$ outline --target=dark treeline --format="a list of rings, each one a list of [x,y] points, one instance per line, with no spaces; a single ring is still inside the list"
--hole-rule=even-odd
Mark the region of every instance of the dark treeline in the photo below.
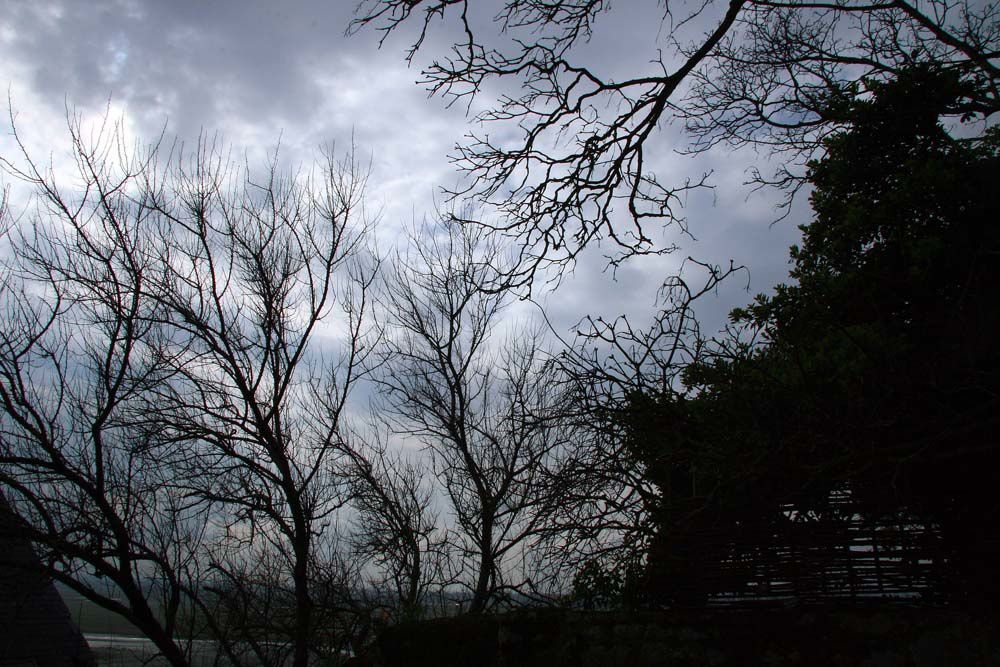
[[[497,76],[526,82],[523,98],[505,100],[480,120],[514,124],[521,133],[509,147],[474,137],[457,151],[469,187],[453,194],[457,210],[423,226],[392,256],[375,252],[366,205],[367,172],[352,155],[328,155],[305,173],[230,162],[226,149],[205,138],[194,147],[132,144],[111,118],[92,132],[70,117],[70,164],[42,164],[25,148],[1,162],[30,205],[4,199],[0,363],[0,485],[14,517],[3,526],[33,543],[46,575],[134,624],[171,665],[189,664],[193,638],[212,638],[232,664],[338,663],[387,622],[458,612],[484,613],[526,605],[660,607],[872,600],[957,606],[989,603],[998,592],[988,569],[1000,552],[997,524],[998,306],[1000,136],[990,122],[997,111],[997,8],[957,3],[827,4],[741,0],[697,10],[714,27],[656,74],[614,83],[572,63],[606,3],[509,1],[499,15],[506,29],[535,36],[498,45],[477,42],[467,2],[372,1],[361,4],[355,26],[391,32],[408,20],[423,26],[414,59],[434,18],[462,20],[467,40],[424,72],[432,91],[462,98]],[[646,324],[587,317],[568,346],[553,348],[540,326],[505,320],[511,301],[560,276],[585,248],[603,240],[616,249],[609,262],[671,250],[651,242],[650,226],[677,223],[683,192],[707,184],[707,177],[671,187],[649,173],[644,150],[671,113],[685,122],[696,151],[724,144],[770,147],[787,162],[760,182],[810,193],[813,214],[792,254],[790,282],[736,310],[724,331],[702,332],[694,308],[739,270],[690,261],[660,289],[659,309]]]
[[[906,601],[990,604],[997,592],[988,571],[1000,547],[996,498],[998,353],[992,342],[1000,314],[997,304],[1000,201],[990,189],[1000,176],[999,137],[993,130],[980,139],[954,139],[945,132],[938,119],[960,93],[959,77],[932,67],[914,67],[892,82],[872,86],[872,96],[833,110],[849,122],[849,128],[826,139],[827,155],[809,166],[814,221],[802,226],[802,246],[792,248],[792,282],[732,313],[732,327],[711,340],[684,341],[693,358],[671,368],[675,381],[662,392],[633,383],[620,400],[604,408],[611,435],[622,439],[659,491],[650,509],[656,532],[650,544],[638,602],[686,604],[786,597],[809,600],[901,597]],[[672,315],[678,322],[689,304],[679,299]],[[657,340],[646,336],[643,348],[655,354]]]

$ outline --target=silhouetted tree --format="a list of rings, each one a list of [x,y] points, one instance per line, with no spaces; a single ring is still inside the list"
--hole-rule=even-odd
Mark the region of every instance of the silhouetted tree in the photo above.
[[[993,128],[978,136],[951,135],[940,122],[969,85],[956,73],[933,66],[915,66],[890,83],[873,85],[873,98],[851,103],[843,111],[851,121],[850,129],[827,140],[828,157],[810,166],[815,219],[803,229],[802,248],[792,248],[794,285],[780,286],[772,298],[759,297],[749,309],[735,314],[763,332],[770,343],[769,355],[799,369],[785,381],[801,394],[816,397],[802,424],[813,430],[815,452],[804,458],[824,475],[851,480],[857,495],[875,508],[903,506],[941,527],[956,570],[953,595],[986,598],[994,589],[984,568],[995,556],[993,525],[1000,507],[990,488],[998,450],[996,422],[1000,362],[991,334],[1000,323],[994,295],[1000,280],[1000,237],[993,222],[1000,216],[1000,205],[989,189],[1000,175],[1000,137]]]
[[[915,63],[935,63],[967,83],[943,113],[989,117],[998,112],[998,9],[994,3],[965,0],[889,1],[733,0],[698,3],[662,3],[662,28],[649,48],[630,39],[623,52],[636,54],[635,75],[613,76],[587,58],[587,41],[602,30],[601,14],[613,9],[608,0],[507,0],[495,11],[464,0],[368,0],[360,3],[351,31],[370,26],[386,36],[413,22],[417,35],[406,58],[413,60],[436,20],[454,19],[460,29],[449,54],[437,54],[423,73],[423,84],[450,101],[468,102],[487,86],[513,84],[495,107],[476,115],[476,123],[496,130],[477,130],[457,149],[456,162],[469,179],[453,195],[495,207],[498,219],[476,221],[517,240],[522,254],[509,273],[514,285],[528,286],[540,268],[570,264],[586,246],[605,238],[616,250],[612,264],[630,255],[667,252],[673,248],[660,246],[650,225],[677,221],[685,192],[706,184],[706,175],[668,184],[655,173],[660,128],[673,120],[684,122],[692,140],[682,148],[699,152],[719,145],[760,147],[780,153],[785,164],[775,176],[757,174],[757,180],[796,189],[803,183],[805,161],[822,155],[823,139],[846,121],[831,102],[861,99],[870,92],[866,82],[887,81]],[[620,20],[648,21],[655,9],[629,6]]]
[[[356,437],[346,454],[343,475],[348,481],[352,506],[359,512],[352,538],[355,555],[374,564],[380,576],[372,580],[372,588],[382,596],[391,595],[376,602],[381,606],[392,605],[400,617],[411,620],[421,617],[428,603],[428,592],[441,593],[451,581],[448,531],[439,521],[439,512],[435,509],[434,486],[430,467],[418,456],[409,457],[389,447],[390,432],[376,431],[364,438]]]
[[[294,593],[294,615],[288,625],[295,664],[306,664],[313,631],[310,569],[317,554],[312,542],[346,500],[338,491],[330,469],[343,444],[342,410],[370,350],[364,340],[370,306],[365,293],[373,277],[361,259],[365,176],[353,158],[321,167],[314,184],[283,178],[273,163],[259,184],[249,174],[242,189],[227,191],[211,147],[203,147],[191,167],[180,172],[180,196],[153,194],[154,211],[164,226],[164,260],[151,297],[164,307],[172,338],[186,342],[189,352],[172,360],[176,376],[155,397],[163,428],[196,452],[192,467],[179,478],[189,494],[222,505],[235,523],[229,531],[234,551],[212,560],[213,569],[241,568],[246,556],[238,550],[248,535],[267,541],[285,565]],[[336,307],[348,334],[339,355],[314,365],[306,354],[319,323]],[[321,400],[325,410],[309,410]]]
[[[553,480],[563,501],[553,510],[552,521],[556,528],[554,549],[572,570],[592,572],[611,566],[623,573],[636,570],[656,531],[655,515],[661,503],[660,479],[649,471],[650,459],[638,451],[636,428],[645,421],[628,416],[642,396],[670,397],[678,401],[684,392],[680,377],[683,370],[706,353],[706,342],[693,310],[698,300],[713,293],[721,282],[742,269],[732,266],[722,268],[688,260],[682,276],[669,278],[659,291],[659,309],[647,329],[638,329],[624,315],[611,321],[588,316],[577,327],[576,340],[553,359],[570,400],[567,418],[575,424],[574,445],[560,466],[560,474]],[[676,461],[681,470],[690,470],[690,461]]]
[[[559,428],[560,398],[551,369],[545,365],[538,335],[530,331],[515,331],[500,343],[493,335],[506,299],[505,294],[483,292],[502,257],[501,248],[485,240],[481,231],[448,223],[429,227],[414,241],[412,254],[397,260],[398,270],[386,286],[385,309],[389,319],[384,372],[379,380],[387,395],[386,406],[395,413],[398,431],[427,446],[455,519],[460,553],[472,575],[470,612],[481,612],[512,591],[529,594],[533,592],[524,563],[528,561],[526,551],[541,529],[554,498],[542,493],[541,480],[559,448],[564,445],[564,431]]]
[[[0,341],[0,473],[12,506],[55,578],[136,624],[172,664],[185,664],[182,619],[195,617],[223,641],[222,651],[237,664],[249,653],[270,663],[288,656],[302,666],[319,650],[314,595],[331,548],[321,542],[334,513],[347,499],[333,466],[345,449],[343,414],[348,395],[366,368],[370,304],[366,296],[376,265],[365,258],[364,172],[351,155],[339,162],[331,156],[310,174],[285,176],[273,158],[262,174],[228,162],[218,144],[202,139],[192,152],[135,146],[109,120],[88,138],[77,120],[69,123],[76,180],[71,186],[23,149],[19,158],[3,157],[6,172],[35,191],[35,206],[20,216],[4,215],[13,236],[5,266],[4,319]],[[316,348],[317,330],[336,309],[346,335],[334,354]],[[110,582],[110,591],[87,576],[89,571]]]
[[[889,83],[871,85],[873,96],[836,109],[851,125],[826,140],[826,158],[810,165],[815,220],[803,227],[803,246],[792,250],[794,284],[777,286],[776,293],[732,314],[739,328],[709,344],[682,370],[682,392],[637,393],[624,402],[621,417],[630,445],[661,492],[657,538],[649,554],[654,593],[676,601],[680,590],[732,553],[699,549],[691,533],[719,527],[752,550],[782,519],[783,506],[824,516],[832,491],[848,488],[857,512],[875,517],[898,515],[941,527],[953,579],[948,592],[955,600],[992,594],[984,567],[995,558],[995,518],[1000,507],[991,489],[999,443],[996,439],[998,360],[991,336],[1000,316],[993,297],[1000,277],[996,256],[1000,243],[994,224],[1000,209],[988,186],[1000,175],[996,131],[969,138],[952,137],[939,122],[967,84],[957,74],[932,66],[914,66]]]
[[[190,504],[174,484],[173,465],[182,463],[189,454],[160,439],[154,429],[143,428],[141,395],[171,378],[170,354],[185,352],[183,341],[167,352],[170,342],[154,322],[163,311],[143,295],[155,271],[156,249],[149,235],[138,230],[144,208],[133,204],[134,184],[155,167],[153,151],[129,150],[114,139],[87,146],[79,124],[69,126],[82,189],[68,194],[59,188],[52,173],[28,158],[19,166],[4,156],[6,171],[37,192],[36,207],[21,217],[6,209],[4,219],[11,242],[5,252],[0,393],[4,410],[0,416],[0,475],[23,534],[36,546],[50,576],[104,607],[129,618],[174,665],[186,664],[180,620],[189,608],[202,569],[195,555],[204,540],[209,505]],[[121,159],[113,165],[108,152]]]

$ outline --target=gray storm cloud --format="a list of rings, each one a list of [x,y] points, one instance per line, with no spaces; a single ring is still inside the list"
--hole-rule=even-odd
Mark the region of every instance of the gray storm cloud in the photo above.
[[[6,82],[22,133],[56,152],[63,134],[54,134],[66,105],[97,118],[109,103],[123,110],[138,136],[148,140],[163,130],[190,142],[200,133],[218,133],[234,146],[235,154],[262,155],[274,149],[280,138],[282,159],[290,165],[310,164],[317,147],[336,143],[342,150],[353,141],[361,155],[371,155],[373,206],[381,211],[380,245],[393,244],[404,225],[430,215],[443,199],[436,188],[455,185],[459,176],[447,157],[469,130],[466,108],[429,96],[418,84],[421,61],[445,53],[453,35],[436,26],[410,68],[403,58],[410,34],[395,35],[380,51],[373,30],[345,37],[354,4],[324,1],[294,3],[256,2],[32,1],[13,1],[0,21],[0,52],[6,65]],[[715,190],[692,194],[683,213],[693,238],[667,229],[664,240],[681,246],[675,255],[636,262],[613,273],[606,271],[601,248],[589,250],[554,295],[541,295],[553,322],[564,331],[586,313],[649,315],[658,285],[687,255],[722,264],[732,261],[749,267],[750,293],[765,290],[787,274],[787,247],[798,236],[795,224],[804,221],[804,205],[797,208],[787,221],[774,225],[776,196],[765,192],[747,198],[744,169],[759,156],[714,153],[694,159],[677,155],[673,149],[685,139],[669,127],[651,145],[658,156],[655,168],[682,176],[712,171]],[[621,13],[602,15],[593,41],[583,46],[585,59],[615,73],[651,66],[663,11],[656,8],[636,35],[634,19]],[[716,300],[702,305],[707,327],[717,325],[731,307],[747,301],[746,280],[741,276]],[[476,106],[487,106],[500,89],[487,87]],[[648,45],[646,51],[621,45]]]

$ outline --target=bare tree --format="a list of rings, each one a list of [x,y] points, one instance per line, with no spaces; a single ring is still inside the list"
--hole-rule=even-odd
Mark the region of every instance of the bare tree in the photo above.
[[[277,645],[299,666],[318,650],[313,592],[329,549],[320,542],[346,497],[332,465],[343,450],[343,415],[349,394],[367,366],[370,303],[366,295],[378,264],[365,258],[364,171],[351,154],[339,162],[330,154],[312,173],[285,175],[273,157],[259,180],[250,166],[232,164],[217,143],[202,139],[193,151],[132,148],[119,127],[107,123],[88,141],[76,120],[69,125],[80,186],[66,191],[53,171],[35,163],[23,145],[20,160],[3,159],[7,172],[36,190],[36,208],[16,223],[17,237],[7,279],[19,281],[25,296],[8,298],[0,364],[3,436],[0,472],[15,496],[11,502],[36,544],[45,545],[53,576],[136,623],[174,665],[185,663],[178,624],[183,602],[221,639],[228,657],[238,663],[261,627],[252,623],[223,627],[227,619],[255,617],[267,626],[268,660]],[[319,329],[336,309],[341,330],[335,353],[317,347]],[[100,594],[80,572],[86,566],[109,578],[127,603]],[[150,577],[164,582],[165,606],[151,600]],[[215,614],[222,593],[231,593],[228,616]]]
[[[431,472],[422,457],[410,456],[389,446],[391,434],[379,418],[373,415],[369,421],[374,427],[365,435],[358,434],[352,439],[350,448],[345,450],[343,476],[348,482],[352,506],[358,512],[351,535],[353,552],[361,561],[375,568],[369,575],[372,588],[381,594],[370,606],[391,607],[401,618],[414,619],[420,617],[429,602],[428,592],[441,592],[450,581],[448,530],[439,523],[439,512],[435,509],[434,488],[430,480]]]
[[[600,317],[587,316],[579,323],[574,342],[564,342],[564,349],[552,360],[571,402],[566,417],[574,422],[575,445],[561,464],[550,493],[562,498],[551,516],[554,555],[562,558],[559,566],[578,572],[588,562],[611,562],[620,572],[634,567],[636,555],[645,553],[657,527],[651,519],[664,491],[651,480],[642,461],[630,447],[623,414],[633,399],[643,396],[676,398],[688,391],[682,381],[683,370],[694,362],[705,361],[719,346],[708,345],[700,329],[694,310],[696,302],[742,267],[717,267],[689,259],[681,275],[667,279],[658,296],[660,308],[646,328],[638,328],[623,316],[610,321]]]
[[[564,432],[558,428],[559,400],[536,333],[518,330],[498,345],[492,336],[505,302],[504,295],[482,291],[502,254],[499,247],[484,240],[481,231],[443,223],[429,228],[415,242],[413,256],[398,259],[399,269],[386,287],[385,308],[390,319],[385,372],[379,376],[401,435],[415,437],[428,448],[455,519],[460,551],[472,574],[470,612],[482,612],[514,590],[529,594],[533,587],[523,566],[514,566],[541,531],[551,499],[541,493],[543,475],[563,441]]]
[[[59,189],[52,171],[32,161],[25,151],[21,165],[3,158],[8,173],[36,190],[36,204],[19,218],[5,210],[4,224],[11,226],[12,247],[5,266],[4,315],[0,337],[0,475],[21,530],[39,550],[50,576],[102,606],[129,618],[173,665],[186,664],[182,620],[196,606],[191,596],[201,569],[196,555],[202,543],[209,505],[192,505],[173,484],[172,471],[188,454],[133,419],[141,413],[142,395],[171,378],[170,355],[184,352],[183,344],[169,348],[160,328],[153,323],[162,310],[144,297],[155,256],[152,240],[138,228],[148,210],[133,203],[134,184],[155,165],[156,148],[128,150],[114,127],[102,127],[93,146],[85,143],[79,123],[70,124],[73,155],[84,188],[67,194]]]
[[[613,4],[608,0],[506,0],[490,21],[483,4],[460,0],[364,0],[348,32],[370,26],[387,36],[405,24],[416,23],[417,36],[406,58],[413,60],[436,20],[453,17],[461,29],[449,55],[437,54],[422,74],[425,86],[451,101],[469,101],[491,82],[509,79],[513,92],[474,119],[477,129],[456,149],[455,162],[468,176],[467,185],[451,194],[494,208],[499,222],[476,221],[517,240],[522,253],[509,278],[516,285],[528,287],[540,268],[567,266],[589,245],[607,238],[616,252],[609,259],[614,264],[631,255],[668,252],[674,247],[660,244],[652,233],[661,224],[678,223],[684,193],[706,184],[707,175],[667,183],[653,171],[660,128],[674,119],[685,123],[693,140],[681,150],[706,150],[720,144],[768,147],[799,168],[785,166],[774,176],[757,174],[757,179],[796,190],[802,182],[805,162],[822,150],[822,138],[844,120],[835,113],[836,101],[866,94],[866,79],[888,80],[913,61],[928,61],[960,73],[966,84],[965,94],[952,111],[959,118],[989,118],[999,111],[1000,10],[995,3],[972,0],[726,0],[722,2],[660,3],[663,25],[652,47],[658,55],[649,65],[640,44],[636,75],[615,78],[586,63],[586,45]],[[648,8],[628,6],[634,21],[649,21]]]
[[[342,411],[368,351],[363,343],[368,307],[365,291],[372,277],[356,257],[361,249],[362,199],[366,179],[351,156],[339,164],[327,162],[315,183],[284,179],[272,162],[260,184],[247,177],[236,192],[221,181],[222,168],[203,168],[219,160],[217,150],[204,144],[189,166],[181,169],[179,197],[154,191],[152,201],[164,230],[171,229],[153,297],[168,312],[164,322],[190,351],[175,360],[176,379],[156,397],[166,407],[167,425],[178,437],[199,445],[194,467],[186,477],[189,492],[208,501],[225,504],[234,522],[267,540],[284,559],[294,592],[294,625],[289,639],[294,647],[294,664],[306,664],[313,630],[309,567],[314,554],[313,540],[345,500],[329,482],[328,469],[340,447]],[[335,306],[342,310],[347,342],[342,357],[314,365],[307,355],[315,329]],[[309,409],[312,391],[319,381],[326,390],[325,402],[336,407],[320,416]],[[212,567],[224,571],[230,566],[216,558]]]

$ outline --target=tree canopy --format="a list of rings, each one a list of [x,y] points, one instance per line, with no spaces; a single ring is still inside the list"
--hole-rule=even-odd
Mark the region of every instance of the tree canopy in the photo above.
[[[663,6],[667,52],[647,71],[617,79],[575,61],[610,3],[605,0],[508,0],[498,14],[500,33],[482,41],[483,18],[469,0],[367,0],[354,26],[372,25],[388,34],[419,13],[412,58],[436,17],[457,16],[462,32],[449,59],[435,61],[424,73],[431,89],[463,101],[497,78],[521,86],[478,119],[515,129],[501,139],[477,134],[457,150],[469,180],[452,195],[487,218],[453,215],[412,235],[408,251],[380,257],[367,211],[367,173],[352,156],[326,158],[311,171],[284,172],[275,155],[260,169],[231,162],[221,144],[203,137],[193,147],[136,144],[108,117],[92,133],[71,115],[67,169],[36,160],[13,128],[14,155],[0,155],[0,168],[13,182],[0,207],[0,503],[10,507],[0,538],[31,541],[43,573],[134,624],[172,665],[191,664],[199,637],[210,638],[230,664],[338,663],[390,619],[563,602],[591,608],[627,602],[699,606],[724,595],[774,600],[770,585],[790,583],[798,600],[856,592],[858,544],[882,598],[895,593],[964,602],[995,599],[999,501],[995,491],[1000,413],[998,330],[1000,133],[992,124],[997,108],[998,8],[959,0],[735,0]],[[791,280],[732,313],[730,325],[712,339],[703,334],[693,305],[737,271],[689,259],[684,269],[705,271],[701,285],[684,273],[667,277],[650,327],[585,316],[575,344],[553,353],[536,327],[503,328],[507,304],[550,267],[563,270],[588,246],[609,241],[613,266],[629,256],[669,251],[653,242],[653,226],[677,220],[683,193],[706,184],[707,176],[669,185],[652,172],[662,124],[682,120],[695,153],[723,144],[779,150],[791,166],[759,181],[811,192],[813,215],[791,253]],[[6,206],[14,190],[34,194],[22,211]]]
[[[435,53],[422,78],[431,91],[464,104],[495,82],[513,82],[512,92],[474,118],[475,128],[456,149],[455,162],[469,177],[452,195],[485,206],[484,217],[475,221],[516,240],[522,256],[508,277],[513,286],[529,287],[540,269],[571,265],[585,247],[603,241],[613,265],[632,255],[669,252],[674,246],[657,241],[659,226],[679,222],[685,193],[708,183],[708,173],[671,183],[657,173],[663,127],[675,121],[686,127],[688,142],[675,147],[683,151],[703,151],[719,146],[750,146],[779,153],[784,163],[775,174],[757,173],[755,181],[783,186],[793,194],[804,181],[804,164],[823,155],[825,138],[843,126],[851,103],[871,93],[869,85],[891,80],[914,65],[932,63],[962,82],[939,113],[989,118],[1000,109],[998,92],[1000,40],[997,5],[973,0],[870,1],[852,0],[736,0],[632,6],[621,19],[630,30],[659,10],[661,26],[652,45],[630,41],[625,48],[638,54],[634,72],[616,76],[586,57],[588,42],[605,28],[601,16],[618,8],[608,0],[506,0],[492,16],[481,4],[464,0],[367,0],[359,4],[352,30],[370,26],[386,35],[413,23],[417,34],[407,55],[414,60],[437,19],[455,21],[460,29],[448,54]],[[645,47],[655,47],[650,64]]]
[[[725,525],[731,531],[794,507],[801,512],[822,510],[833,492],[848,490],[858,511],[876,517],[907,512],[915,520],[938,526],[953,553],[953,584],[960,595],[983,592],[982,564],[987,561],[999,504],[991,485],[997,460],[998,352],[992,340],[996,327],[1000,204],[989,188],[1000,176],[1000,137],[992,130],[979,139],[954,139],[939,122],[964,85],[954,73],[920,65],[902,73],[896,81],[872,84],[872,97],[852,101],[837,111],[850,121],[849,129],[826,138],[826,157],[809,165],[814,220],[803,228],[802,246],[791,248],[793,282],[733,313],[735,333],[706,346],[706,352],[683,370],[684,392],[632,395],[625,416],[634,449],[661,490],[659,547],[654,546],[651,561],[666,559],[689,532]]]

